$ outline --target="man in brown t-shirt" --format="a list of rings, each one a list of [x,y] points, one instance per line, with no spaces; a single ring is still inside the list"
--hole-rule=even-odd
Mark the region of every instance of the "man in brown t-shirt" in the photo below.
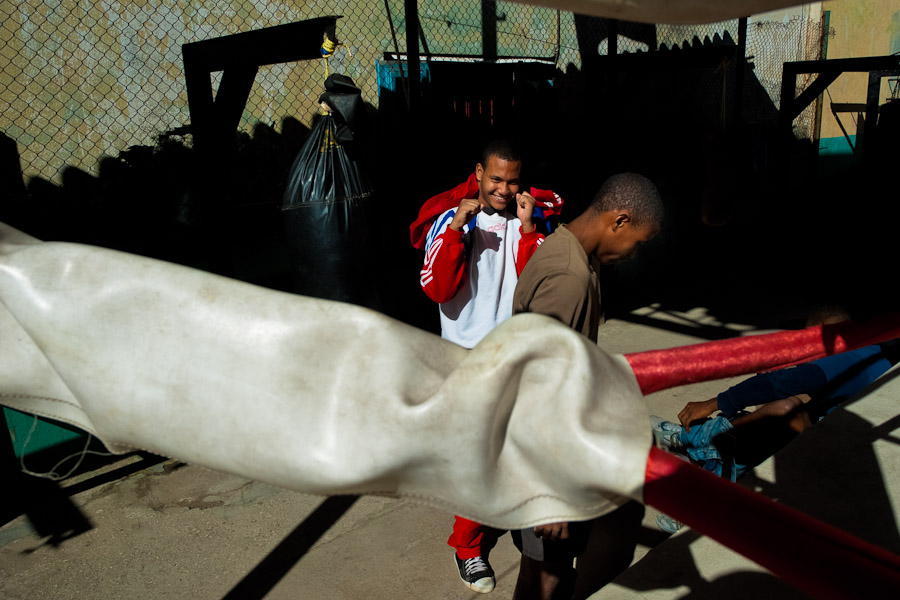
[[[644,177],[633,173],[623,173],[609,178],[602,186],[585,212],[546,238],[521,273],[514,294],[513,313],[532,312],[551,316],[596,342],[602,313],[599,284],[592,262],[611,264],[631,257],[660,230],[663,214],[661,198],[654,184]],[[575,580],[572,559],[584,552],[593,521],[584,523],[553,523],[514,532],[514,540],[523,554],[514,599],[571,597]]]

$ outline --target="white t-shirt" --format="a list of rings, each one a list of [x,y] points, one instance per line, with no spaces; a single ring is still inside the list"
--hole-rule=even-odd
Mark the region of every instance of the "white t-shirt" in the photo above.
[[[467,348],[472,348],[497,325],[512,315],[513,297],[518,277],[516,265],[520,237],[520,219],[506,211],[495,212],[485,209],[463,228],[466,253],[466,268],[460,288],[451,300],[440,305],[442,337]],[[455,215],[456,209],[451,209],[441,214],[431,227],[426,240],[426,254],[435,239],[446,230]]]

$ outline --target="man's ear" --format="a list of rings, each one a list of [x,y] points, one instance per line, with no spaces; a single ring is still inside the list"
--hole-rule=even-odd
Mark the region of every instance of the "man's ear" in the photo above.
[[[480,183],[484,172],[484,168],[480,162],[475,165],[476,166],[475,170],[476,180]]]
[[[631,223],[631,219],[630,215],[626,212],[620,212],[615,216],[613,229],[618,230],[622,228]]]

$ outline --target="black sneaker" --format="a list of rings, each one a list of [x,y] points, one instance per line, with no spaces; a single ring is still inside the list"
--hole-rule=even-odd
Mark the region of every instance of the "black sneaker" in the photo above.
[[[465,585],[469,588],[480,593],[489,593],[494,589],[495,583],[494,572],[488,563],[480,556],[473,558],[464,560],[454,554],[460,577]]]

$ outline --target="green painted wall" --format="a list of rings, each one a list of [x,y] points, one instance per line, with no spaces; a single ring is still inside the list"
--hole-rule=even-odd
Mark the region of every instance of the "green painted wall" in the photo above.
[[[85,437],[85,434],[61,426],[49,421],[35,417],[31,415],[3,407],[3,411],[14,452],[16,457],[26,456],[69,441]]]
[[[820,156],[850,155],[854,154],[854,150],[856,142],[856,135],[852,135],[848,138],[843,136],[828,138],[823,138],[819,140],[819,152]]]

